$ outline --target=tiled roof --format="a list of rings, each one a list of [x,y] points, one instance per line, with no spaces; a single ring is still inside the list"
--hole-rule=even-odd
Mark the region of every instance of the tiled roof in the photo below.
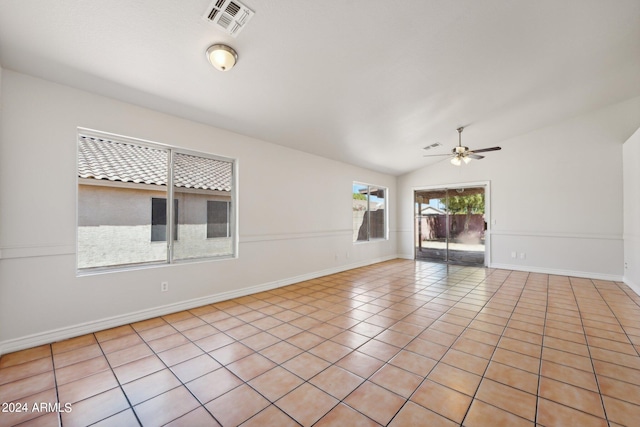
[[[174,171],[175,169],[174,185],[178,187],[202,189],[226,191],[231,191],[231,178],[232,176],[231,163],[207,158],[176,153],[175,157]]]
[[[167,172],[168,152],[159,149],[127,143],[80,136],[78,144],[78,177],[85,178],[157,185],[167,185]],[[231,163],[207,158],[175,153],[174,182],[175,187],[224,191],[231,191]]]

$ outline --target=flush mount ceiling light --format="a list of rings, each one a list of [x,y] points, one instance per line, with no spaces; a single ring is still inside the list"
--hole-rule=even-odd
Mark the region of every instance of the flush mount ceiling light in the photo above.
[[[210,63],[217,69],[221,71],[227,71],[231,69],[236,64],[238,57],[236,51],[232,48],[226,45],[222,44],[215,44],[207,48],[206,55]]]

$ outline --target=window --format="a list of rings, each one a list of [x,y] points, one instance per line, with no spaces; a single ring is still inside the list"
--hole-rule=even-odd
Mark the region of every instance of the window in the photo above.
[[[386,214],[386,197],[387,189],[383,187],[368,185],[369,184],[354,183],[352,188],[353,198],[353,242],[370,241],[376,239],[387,239]]]
[[[230,233],[230,224],[229,219],[230,207],[230,203],[226,201],[207,201],[207,238],[229,237]]]
[[[79,129],[78,146],[77,247],[77,265],[79,272],[96,269],[176,262],[188,260],[235,256],[237,245],[235,203],[235,160],[129,138]]]
[[[165,198],[151,198],[152,205],[151,216],[151,241],[166,241],[167,229],[167,206]],[[174,218],[173,239],[177,241],[178,219],[178,200],[174,200]]]

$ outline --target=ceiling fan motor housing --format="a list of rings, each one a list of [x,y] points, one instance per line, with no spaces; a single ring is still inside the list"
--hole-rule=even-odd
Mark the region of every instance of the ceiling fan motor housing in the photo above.
[[[458,146],[453,149],[452,148],[452,153],[455,154],[462,154],[470,150],[469,149],[469,148],[465,146]]]

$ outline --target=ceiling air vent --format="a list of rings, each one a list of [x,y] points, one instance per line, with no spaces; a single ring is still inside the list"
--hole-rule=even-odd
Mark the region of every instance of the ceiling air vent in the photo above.
[[[443,145],[439,142],[437,142],[430,145],[423,147],[424,150],[428,150]]]
[[[236,0],[214,0],[203,16],[207,21],[211,22],[224,32],[234,37],[238,35],[254,14],[254,12],[246,6]]]

